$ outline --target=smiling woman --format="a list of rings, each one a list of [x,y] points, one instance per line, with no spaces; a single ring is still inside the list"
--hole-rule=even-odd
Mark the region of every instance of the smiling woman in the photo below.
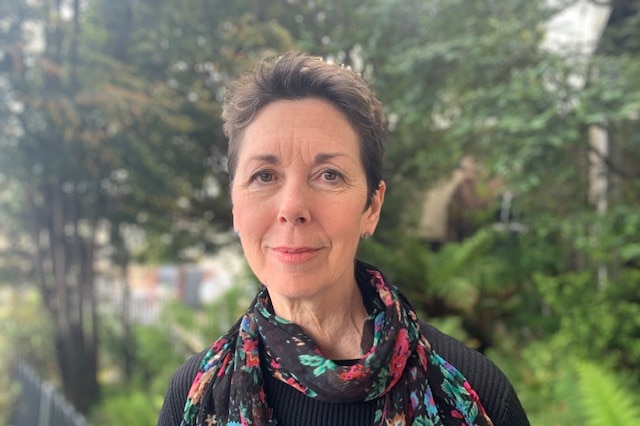
[[[355,259],[359,241],[375,232],[387,187],[381,177],[385,132],[382,106],[361,77],[349,70],[306,55],[292,53],[263,63],[229,88],[223,115],[229,143],[229,169],[234,221],[247,261],[263,286],[244,316],[208,350],[196,355],[179,368],[170,383],[158,425],[265,424],[296,425],[528,425],[527,418],[509,381],[488,359],[418,319],[407,301],[380,271]]]
[[[367,202],[367,179],[359,153],[358,136],[342,113],[325,100],[309,98],[300,100],[279,100],[264,107],[245,130],[243,146],[239,150],[237,172],[231,188],[234,224],[241,237],[244,252],[251,268],[268,290],[276,314],[301,326],[326,354],[341,359],[359,357],[359,341],[367,314],[355,282],[354,260],[360,236],[375,231],[384,195],[384,182],[380,182],[371,199]]]

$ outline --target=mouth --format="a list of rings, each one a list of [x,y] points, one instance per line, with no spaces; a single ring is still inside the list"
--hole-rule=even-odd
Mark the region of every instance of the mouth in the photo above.
[[[307,261],[314,257],[320,250],[316,248],[310,247],[275,247],[271,249],[276,258],[280,261],[284,263],[294,264],[297,263],[302,263]]]

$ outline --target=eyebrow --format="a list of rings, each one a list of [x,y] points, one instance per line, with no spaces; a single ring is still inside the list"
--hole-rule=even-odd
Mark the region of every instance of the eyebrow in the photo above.
[[[321,163],[326,162],[336,157],[347,156],[346,154],[342,153],[320,153],[316,155],[314,162],[317,164]]]
[[[278,164],[279,160],[277,156],[272,154],[265,154],[261,155],[257,155],[253,156],[248,160],[254,161],[256,161],[265,162],[271,164]]]

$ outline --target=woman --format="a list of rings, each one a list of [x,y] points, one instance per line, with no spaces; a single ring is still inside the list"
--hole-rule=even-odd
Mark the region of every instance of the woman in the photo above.
[[[406,425],[528,425],[528,421],[515,392],[505,376],[486,358],[418,319],[404,298],[375,267],[354,260],[359,241],[372,235],[378,223],[386,188],[381,176],[385,134],[382,106],[365,82],[352,71],[305,55],[292,53],[262,64],[231,86],[224,104],[225,133],[229,139],[228,165],[234,221],[248,263],[263,286],[249,309],[233,328],[206,350],[187,361],[175,374],[168,389],[158,425]]]

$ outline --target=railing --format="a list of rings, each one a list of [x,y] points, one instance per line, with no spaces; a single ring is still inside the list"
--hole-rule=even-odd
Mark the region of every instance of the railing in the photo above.
[[[55,388],[52,384],[43,382],[36,372],[23,362],[19,362],[15,370],[15,376],[21,387],[20,394],[14,403],[10,426],[88,426],[86,419],[74,409]]]

